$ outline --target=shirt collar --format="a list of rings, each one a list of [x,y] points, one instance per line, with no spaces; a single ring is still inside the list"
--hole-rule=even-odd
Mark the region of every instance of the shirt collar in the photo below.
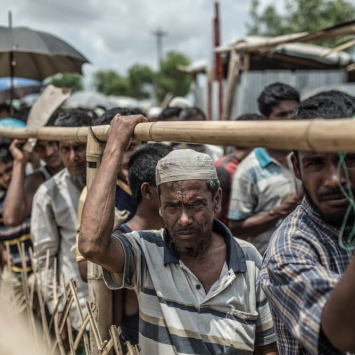
[[[234,272],[247,272],[245,256],[243,250],[235,240],[230,231],[223,223],[215,219],[214,220],[212,230],[217,233],[223,236],[225,240],[227,248],[226,262],[229,270],[232,268]],[[164,245],[164,265],[171,263],[179,264],[179,259],[177,255],[171,250],[168,244],[168,232],[165,226],[163,233]]]
[[[259,147],[259,148],[254,149],[254,152],[257,159],[261,167],[264,168],[268,165],[273,162],[273,160],[267,153],[264,149]]]

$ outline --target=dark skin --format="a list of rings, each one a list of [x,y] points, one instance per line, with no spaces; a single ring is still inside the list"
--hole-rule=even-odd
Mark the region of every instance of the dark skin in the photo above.
[[[14,159],[13,177],[12,179],[7,194],[4,205],[4,224],[7,226],[16,226],[22,223],[31,213],[32,203],[33,197],[38,188],[44,181],[43,173],[37,172],[26,176],[26,166],[32,156],[27,152],[22,150],[22,147],[25,142],[24,140],[14,140],[9,147]],[[34,150],[38,155],[47,165],[53,176],[63,168],[63,164],[60,158],[59,153],[58,143],[54,141],[46,141],[38,140]]]
[[[142,142],[136,141],[132,141],[128,149],[123,155],[121,164],[119,170],[118,174],[118,178],[122,181],[128,184],[128,165],[130,158],[137,148],[138,149],[142,144]]]
[[[86,144],[84,143],[73,141],[63,141],[59,143],[59,154],[62,161],[64,165],[68,170],[71,176],[82,175],[86,173]]]
[[[204,288],[207,294],[212,286],[219,278],[226,258],[227,247],[223,237],[213,232],[212,227],[214,213],[219,212],[222,193],[220,188],[212,200],[211,192],[207,189],[205,180],[190,180],[176,183],[168,183],[160,185],[160,213],[168,230],[173,242],[179,246],[187,250],[179,257],[184,263],[195,275],[199,280]],[[193,247],[203,239],[207,240],[207,248],[196,252]]]
[[[100,265],[110,271],[117,273],[123,273],[124,269],[125,256],[121,243],[111,236],[114,220],[114,216],[110,211],[114,211],[114,195],[117,174],[124,150],[128,148],[136,124],[148,121],[141,115],[137,116],[123,117],[117,114],[111,123],[106,148],[103,154],[102,161],[94,182],[89,191],[84,208],[79,243],[79,250],[85,258]],[[205,182],[197,181],[186,181],[171,188],[162,186],[160,197],[160,213],[173,240],[181,246],[188,249],[193,247],[194,243],[202,237],[209,241],[208,246],[203,252],[197,255],[198,262],[193,260],[189,251],[182,257],[184,262],[200,280],[206,291],[210,289],[212,283],[219,278],[222,267],[225,261],[226,247],[223,237],[212,232],[212,226],[214,213],[220,211],[221,189],[217,192],[215,198],[212,200],[211,192],[207,190]],[[256,354],[276,354],[276,344],[265,347],[256,348]],[[200,229],[201,234],[195,233],[194,228]],[[207,267],[207,255],[211,256]],[[97,210],[104,212],[98,216]]]
[[[245,239],[246,238],[252,238],[257,236],[261,233],[271,228],[282,218],[284,218],[294,210],[301,202],[304,193],[298,194],[290,194],[282,203],[271,210],[259,215],[252,216],[244,220],[229,220],[228,225],[234,236]],[[298,103],[296,100],[283,100],[277,105],[273,107],[269,116],[261,115],[262,120],[289,120],[294,110]],[[287,167],[287,155],[291,152],[279,150],[266,149],[266,152],[273,158],[281,164]]]
[[[346,210],[349,204],[343,197],[339,189],[338,183],[346,188],[346,181],[343,171],[338,178],[337,169],[338,161],[339,157],[337,153],[327,153],[305,152],[300,151],[297,158],[294,154],[292,157],[293,166],[296,177],[302,181],[313,203],[323,215],[339,216],[340,221]],[[322,312],[321,324],[322,330],[334,347],[343,352],[355,353],[355,327],[353,326],[355,317],[355,260],[354,258],[347,268],[344,274],[334,289]],[[351,190],[355,188],[355,153],[349,153],[345,161],[348,170]]]

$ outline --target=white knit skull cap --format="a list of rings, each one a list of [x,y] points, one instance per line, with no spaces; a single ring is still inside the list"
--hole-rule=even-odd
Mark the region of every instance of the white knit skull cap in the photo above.
[[[173,151],[159,161],[156,168],[156,186],[169,182],[188,180],[213,180],[218,178],[215,166],[213,161],[209,155],[202,153],[200,153],[190,149],[181,149]]]

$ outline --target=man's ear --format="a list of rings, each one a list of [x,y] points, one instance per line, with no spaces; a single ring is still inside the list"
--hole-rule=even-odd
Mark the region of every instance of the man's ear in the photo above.
[[[141,186],[140,191],[141,189],[141,194],[142,198],[150,201],[152,198],[151,192],[150,189],[150,185],[146,182],[144,182]]]
[[[302,180],[301,177],[300,165],[299,158],[299,154],[297,157],[293,151],[291,154],[291,160],[293,167],[294,174],[298,180]]]
[[[219,213],[221,209],[222,194],[222,190],[220,187],[216,193],[214,201],[214,212],[215,214]]]

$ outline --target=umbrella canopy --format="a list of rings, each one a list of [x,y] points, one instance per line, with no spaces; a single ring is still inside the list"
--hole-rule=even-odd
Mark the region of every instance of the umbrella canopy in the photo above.
[[[66,109],[72,109],[79,108],[92,110],[98,107],[102,107],[103,108],[108,109],[116,107],[117,105],[103,94],[96,92],[91,92],[79,91],[72,94],[65,102],[62,107]]]
[[[83,74],[81,68],[83,63],[88,63],[88,61],[84,56],[71,46],[62,40],[50,34],[44,32],[36,31],[23,27],[4,27],[0,26],[0,77],[7,77],[12,76],[10,67],[11,55],[13,56],[12,62],[16,64],[13,66],[14,72],[14,76],[33,79],[41,81],[48,77],[58,73],[70,72]]]
[[[40,92],[42,83],[38,81],[29,79],[21,78],[14,78],[13,81],[14,88],[14,92],[13,99],[19,99],[23,97],[32,93],[36,93]],[[11,78],[7,77],[8,78],[0,78],[0,102],[3,102],[11,98]]]

